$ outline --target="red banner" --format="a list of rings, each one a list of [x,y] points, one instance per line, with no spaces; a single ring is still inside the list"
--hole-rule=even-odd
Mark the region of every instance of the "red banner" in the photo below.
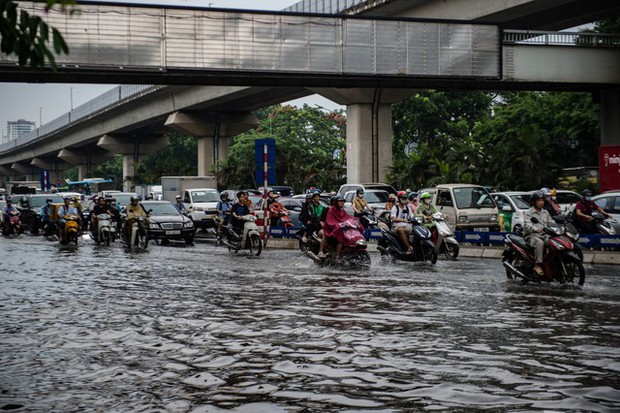
[[[600,193],[611,190],[620,190],[620,145],[614,146],[603,146],[599,147],[599,189]]]

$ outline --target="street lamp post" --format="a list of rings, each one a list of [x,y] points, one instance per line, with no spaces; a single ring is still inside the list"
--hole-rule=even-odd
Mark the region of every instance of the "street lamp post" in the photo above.
[[[70,87],[70,107],[72,111],[74,109],[73,100],[73,87]]]
[[[39,110],[39,122],[40,126],[38,127],[42,127],[42,107],[40,107]]]

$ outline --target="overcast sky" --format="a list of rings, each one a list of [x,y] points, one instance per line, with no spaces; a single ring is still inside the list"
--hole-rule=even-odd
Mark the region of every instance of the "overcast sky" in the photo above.
[[[114,87],[114,85],[66,84],[36,84],[14,83],[0,83],[0,135],[5,137],[7,121],[12,120],[24,119],[36,122],[38,128],[41,119],[44,125],[71,110],[71,101],[74,108],[90,100]],[[123,3],[166,5],[165,4],[207,7],[234,8],[265,10],[280,10],[294,4],[298,0],[155,0],[124,0]],[[312,105],[316,104],[331,109],[340,107],[330,101],[319,96],[315,96],[294,101],[290,103],[301,106],[304,102]],[[119,2],[112,0],[100,0],[111,2]]]

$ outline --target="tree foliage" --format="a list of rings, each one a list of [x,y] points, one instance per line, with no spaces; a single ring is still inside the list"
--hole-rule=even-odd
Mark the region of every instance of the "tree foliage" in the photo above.
[[[56,66],[54,54],[69,53],[69,48],[60,32],[55,28],[51,27],[39,16],[29,13],[12,0],[0,0],[0,50],[7,55],[16,55],[20,66],[29,65],[33,68],[42,68],[48,61],[54,69]],[[63,11],[69,11],[68,6],[75,3],[71,0],[46,0],[46,12],[58,3]],[[50,36],[52,41],[53,51],[49,49]]]
[[[276,175],[278,184],[291,186],[297,191],[302,191],[311,186],[326,188],[335,188],[343,183],[346,170],[344,158],[346,119],[340,111],[327,113],[320,109],[305,105],[300,109],[289,106],[276,106],[256,113],[260,120],[259,127],[234,138],[230,145],[227,159],[220,163],[217,174],[219,183],[229,188],[261,187],[261,182],[255,182],[255,154],[254,143],[256,139],[274,138],[276,142]],[[341,156],[335,156],[339,151]]]
[[[161,182],[161,176],[195,176],[197,173],[197,142],[195,138],[183,135],[177,132],[169,132],[168,136],[170,140],[170,145],[165,148],[146,156],[140,163],[136,171],[137,178],[137,182],[151,184]]]

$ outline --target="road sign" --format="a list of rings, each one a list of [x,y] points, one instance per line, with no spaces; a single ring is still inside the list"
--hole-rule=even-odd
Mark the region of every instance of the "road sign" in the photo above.
[[[273,185],[276,184],[276,154],[275,139],[259,139],[255,141],[255,166],[256,168],[255,177],[257,184],[269,184]],[[267,169],[267,173],[265,178],[265,166]],[[266,177],[267,182],[264,181]]]

